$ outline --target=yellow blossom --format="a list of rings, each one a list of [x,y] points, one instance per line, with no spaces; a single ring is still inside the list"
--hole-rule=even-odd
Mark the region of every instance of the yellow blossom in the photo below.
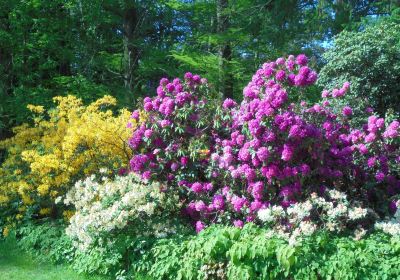
[[[8,197],[4,195],[0,195],[0,205],[3,204],[5,204],[9,202],[9,198]]]
[[[34,113],[38,113],[40,114],[44,112],[44,107],[42,106],[37,106],[30,104],[28,104],[27,107],[30,111]]]
[[[39,195],[43,196],[47,194],[48,194],[49,190],[49,188],[50,186],[46,184],[42,184],[38,186],[37,190],[39,194]]]
[[[56,108],[47,111],[41,106],[28,105],[28,108],[33,112],[42,114],[35,121],[34,125],[24,124],[13,129],[14,137],[0,141],[0,149],[7,150],[7,156],[0,167],[0,207],[15,201],[20,201],[24,205],[48,205],[49,201],[54,201],[56,197],[61,196],[79,179],[87,175],[99,172],[100,168],[118,169],[126,164],[131,156],[131,151],[127,144],[127,140],[137,125],[130,117],[129,110],[122,110],[115,114],[109,107],[116,105],[116,99],[110,96],[105,96],[87,106],[83,105],[82,100],[74,96],[70,95],[65,97],[55,97]],[[132,124],[131,128],[126,127],[128,122]],[[141,122],[145,115],[141,113]]]
[[[15,175],[19,175],[22,174],[22,170],[20,169],[16,169],[14,172]]]
[[[49,208],[42,208],[39,210],[39,214],[43,216],[49,215],[51,213],[51,209]]]
[[[9,234],[9,229],[6,225],[6,228],[5,226],[2,233],[4,237],[7,237]]]
[[[65,221],[69,221],[72,216],[73,216],[75,212],[71,210],[66,210],[64,211],[63,212],[63,216]]]
[[[210,151],[207,149],[201,149],[203,150],[199,150],[199,154],[201,158],[207,158],[209,155]]]

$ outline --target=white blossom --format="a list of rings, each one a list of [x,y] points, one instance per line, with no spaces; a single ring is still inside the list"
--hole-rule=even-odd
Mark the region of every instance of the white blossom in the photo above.
[[[394,236],[400,236],[400,201],[399,199],[396,203],[397,208],[395,213],[391,219],[387,219],[387,221],[378,222],[375,224],[375,228],[383,231],[384,232]]]
[[[261,221],[266,222],[270,222],[274,221],[274,216],[273,216],[271,208],[266,208],[264,209],[260,209],[258,212],[258,217]]]
[[[139,217],[148,216],[150,221],[151,216],[156,214],[157,205],[165,202],[165,194],[161,192],[159,184],[144,184],[139,178],[131,174],[123,177],[118,176],[112,181],[108,179],[102,180],[104,182],[97,182],[95,176],[91,176],[82,181],[78,181],[70,191],[65,196],[64,203],[68,205],[73,205],[76,209],[75,214],[71,217],[69,226],[67,227],[66,232],[75,242],[78,247],[83,250],[87,249],[94,241],[99,239],[102,233],[110,232],[116,229],[122,229],[139,218]],[[174,230],[167,226],[167,222],[163,221],[163,225],[159,225],[156,230],[152,230],[147,234],[166,235]],[[147,224],[140,221],[140,225]],[[145,235],[148,233],[141,233]]]
[[[355,207],[355,208],[350,209],[348,215],[350,220],[357,220],[366,217],[367,213],[367,209],[359,207]]]

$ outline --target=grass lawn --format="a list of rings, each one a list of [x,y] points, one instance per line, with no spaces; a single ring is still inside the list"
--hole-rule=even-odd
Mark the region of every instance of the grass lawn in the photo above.
[[[32,258],[30,255],[23,252],[17,248],[15,242],[9,241],[6,242],[0,241],[0,280],[105,280],[105,278],[97,277],[90,277],[78,274],[72,270],[65,266],[59,265],[55,265],[48,263],[40,262]]]

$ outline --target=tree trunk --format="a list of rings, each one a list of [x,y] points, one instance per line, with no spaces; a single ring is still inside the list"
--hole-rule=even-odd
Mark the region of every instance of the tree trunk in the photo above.
[[[218,48],[219,62],[219,91],[222,96],[226,98],[233,98],[233,77],[232,72],[230,69],[230,64],[232,57],[232,50],[229,41],[220,41]],[[217,0],[217,33],[220,35],[224,35],[229,27],[229,17],[227,13],[228,4],[228,0]]]
[[[66,52],[59,54],[58,61],[59,59],[58,66],[58,71],[60,75],[65,76],[71,76],[72,72],[71,71],[71,64],[69,52],[68,39],[69,39],[67,34],[61,31],[57,31],[61,33],[56,35],[61,35],[62,40],[61,38],[60,45],[62,50],[66,49]],[[65,20],[70,16],[67,10],[64,5],[60,3],[55,9],[55,13],[57,13],[59,18],[61,18],[64,23],[68,23],[68,20]],[[49,77],[50,79],[51,75],[49,72]],[[62,36],[66,35],[66,37]],[[50,11],[51,12],[52,8]]]
[[[135,37],[135,31],[138,24],[138,16],[136,7],[130,7],[125,10],[124,14],[123,23],[123,30],[124,34],[123,35],[124,59],[123,63],[124,65],[124,86],[130,93],[133,89],[134,81],[134,77],[133,73],[136,68],[138,64],[138,49],[135,45],[134,41]]]

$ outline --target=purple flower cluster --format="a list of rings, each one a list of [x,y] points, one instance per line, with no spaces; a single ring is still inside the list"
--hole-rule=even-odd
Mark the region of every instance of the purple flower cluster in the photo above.
[[[328,98],[341,98],[349,89],[350,85],[347,81],[341,88],[322,92],[323,102],[308,106],[305,101],[294,105],[291,100],[296,100],[297,87],[305,87],[316,83],[317,74],[307,66],[308,60],[304,54],[296,57],[280,58],[274,62],[265,63],[256,73],[244,90],[244,100],[239,107],[230,107],[232,121],[230,137],[217,139],[214,153],[211,157],[211,166],[227,179],[223,183],[230,186],[228,194],[223,195],[225,202],[225,210],[233,214],[232,222],[253,220],[255,211],[268,205],[279,205],[286,207],[305,199],[313,192],[321,193],[325,185],[351,192],[357,191],[360,200],[369,200],[372,206],[376,197],[364,186],[368,182],[378,185],[381,190],[386,188],[385,197],[400,193],[400,181],[389,163],[398,163],[399,144],[388,145],[387,140],[399,137],[399,124],[396,120],[385,128],[384,120],[372,116],[365,127],[360,130],[350,127],[348,120],[352,115],[352,109],[346,105],[342,111],[342,116],[336,115],[330,110]],[[373,164],[378,157],[379,165]],[[375,156],[373,161],[370,156]]]
[[[157,96],[152,98],[148,97],[144,98],[142,111],[134,111],[131,117],[139,121],[140,114],[144,114],[145,120],[139,127],[130,138],[128,142],[130,146],[134,151],[134,155],[130,162],[130,169],[135,172],[141,174],[144,179],[150,179],[152,178],[163,181],[174,181],[179,173],[184,172],[192,162],[189,157],[189,152],[187,148],[189,140],[201,133],[202,129],[196,126],[196,122],[206,103],[202,92],[208,90],[207,80],[191,73],[186,73],[183,81],[177,78],[170,82],[167,78],[161,79],[157,91]],[[202,188],[195,185],[191,188],[197,192]],[[233,106],[237,104],[233,100],[226,106]],[[187,116],[183,117],[186,112]]]
[[[384,202],[392,201],[392,197],[400,193],[400,182],[398,173],[400,132],[399,121],[388,122],[371,114],[365,125],[360,128],[351,127],[352,108],[344,106],[340,115],[331,111],[329,99],[342,97],[351,87],[347,81],[341,88],[322,92],[322,103],[308,105],[305,101],[297,102],[299,89],[303,92],[317,81],[317,73],[308,67],[308,58],[301,54],[296,57],[280,58],[273,62],[266,63],[257,71],[243,91],[244,100],[239,106],[233,99],[226,99],[222,104],[224,118],[211,114],[215,121],[225,119],[225,131],[210,129],[208,123],[201,127],[196,126],[196,122],[206,117],[205,100],[201,99],[201,89],[207,87],[206,80],[187,72],[184,81],[162,79],[157,90],[157,97],[144,99],[143,110],[148,114],[147,119],[128,141],[135,153],[131,161],[131,170],[142,175],[144,179],[167,181],[179,187],[182,198],[186,203],[185,212],[193,222],[197,231],[201,231],[207,224],[217,221],[229,222],[237,227],[242,227],[244,223],[254,221],[258,210],[273,205],[286,207],[306,199],[314,192],[324,195],[326,186],[346,192],[352,197],[375,209]],[[189,157],[189,141],[201,137],[207,139],[206,153],[199,152],[197,158]],[[137,111],[132,114],[133,118],[140,119]],[[186,111],[187,117],[181,117]]]

